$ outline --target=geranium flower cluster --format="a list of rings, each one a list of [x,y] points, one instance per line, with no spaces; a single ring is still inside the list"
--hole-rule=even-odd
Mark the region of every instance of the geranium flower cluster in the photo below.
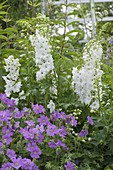
[[[39,71],[37,71],[36,76],[37,81],[44,79],[48,73],[52,70],[53,70],[54,67],[53,60],[51,53],[51,47],[50,47],[48,39],[40,34],[38,29],[37,31],[36,29],[36,36],[30,35],[30,40],[33,47],[35,47],[35,62],[37,67],[38,65]]]
[[[17,170],[20,168],[24,170],[29,170],[27,169],[32,170],[39,170],[35,163],[29,159],[27,158],[22,158],[20,155],[17,159],[17,155],[16,155],[14,150],[8,149],[7,148],[6,155],[10,160],[10,162],[8,162],[4,163],[0,169],[1,170],[7,170],[5,169],[10,170],[11,168],[15,168]]]
[[[6,160],[5,162],[1,162],[1,166],[0,170],[8,169],[9,170],[12,168],[16,169],[31,170],[39,170],[38,166],[41,168],[38,164],[38,160],[43,158],[44,151],[49,149],[50,155],[49,160],[51,156],[51,154],[50,150],[53,150],[55,154],[55,158],[59,153],[58,152],[58,148],[60,148],[64,154],[70,149],[67,145],[66,140],[66,139],[70,132],[69,131],[68,127],[71,126],[76,127],[77,125],[77,121],[73,115],[72,117],[69,113],[67,116],[64,112],[55,111],[51,113],[49,117],[46,115],[46,111],[42,104],[32,104],[32,109],[24,108],[21,110],[18,109],[15,104],[15,101],[7,98],[6,94],[0,94],[0,100],[5,107],[5,110],[1,110],[0,113],[0,131],[1,135],[0,146],[0,154],[4,155]],[[70,166],[72,170],[74,168],[74,164],[69,160],[67,163],[63,163],[66,170],[67,170]],[[88,134],[88,130],[81,130],[79,134],[80,137],[84,137]],[[93,125],[93,121],[90,115],[86,118],[90,125]],[[18,145],[18,142],[22,143],[21,144],[21,149],[17,149],[16,151],[15,145],[19,146]],[[33,160],[37,160],[37,162],[35,161]]]
[[[99,105],[99,101],[101,101],[102,97],[102,86],[101,79],[103,72],[101,69],[101,64],[102,53],[102,48],[101,44],[98,41],[92,40],[91,41],[87,43],[84,49],[83,57],[84,63],[83,67],[79,70],[77,68],[73,68],[72,72],[73,78],[73,82],[75,86],[75,91],[78,95],[81,102],[87,104],[85,105],[90,105],[91,109],[95,109],[96,110],[100,107]]]
[[[7,72],[8,72],[7,76],[3,76],[3,80],[4,79],[6,83],[5,88],[5,92],[8,97],[10,97],[11,93],[19,92],[22,85],[18,78],[19,78],[19,74],[20,66],[19,59],[17,58],[15,59],[13,55],[11,55],[6,59],[5,60],[5,65],[6,63],[5,70]]]
[[[7,169],[9,170],[12,168],[19,169],[19,168],[23,169],[36,170],[38,169],[38,167],[33,161],[33,159],[41,159],[41,155],[43,154],[43,150],[39,146],[45,144],[51,149],[55,149],[60,148],[66,151],[69,149],[66,144],[65,141],[66,136],[68,135],[68,131],[66,127],[65,128],[65,123],[72,125],[75,127],[77,126],[77,122],[74,116],[67,115],[63,112],[60,112],[56,111],[50,114],[50,118],[46,116],[46,111],[43,105],[37,104],[32,104],[32,110],[28,109],[29,108],[24,108],[20,111],[16,106],[14,100],[11,100],[7,98],[6,94],[0,94],[0,99],[3,104],[5,104],[6,109],[0,111],[0,127],[2,135],[1,137],[0,146],[0,154],[2,154],[6,156],[6,158],[7,162],[3,162],[2,165],[1,170]],[[25,144],[23,149],[22,150],[26,149],[26,158],[21,152],[21,156],[13,147],[13,144],[16,139],[15,138],[15,137],[22,142],[23,140],[26,145]],[[57,122],[57,127],[55,124],[57,120],[60,120],[60,123]],[[49,140],[48,139],[46,143],[46,138],[50,139]],[[33,118],[32,114],[34,114]]]

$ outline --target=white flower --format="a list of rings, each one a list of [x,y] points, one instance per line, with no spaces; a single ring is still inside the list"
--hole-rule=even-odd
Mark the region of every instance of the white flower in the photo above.
[[[86,44],[83,55],[83,58],[85,62],[84,66],[79,70],[77,68],[73,68],[72,73],[73,84],[75,85],[75,91],[78,95],[81,102],[87,104],[85,105],[89,105],[93,109],[98,109],[99,107],[99,102],[97,99],[98,97],[100,101],[102,98],[102,88],[101,77],[103,73],[103,72],[100,68],[101,61],[102,55],[102,48],[99,42],[91,41],[90,42]],[[92,98],[92,91],[95,95],[94,94],[93,98],[95,98],[95,101],[90,105]],[[99,94],[98,92],[99,89]]]
[[[38,30],[36,30],[36,36],[29,35],[31,36],[29,37],[31,42],[32,46],[34,46],[35,50],[35,61],[36,65],[39,69],[40,70],[36,72],[36,80],[38,81],[44,79],[48,73],[54,69],[53,59],[51,53],[51,47],[50,47],[48,39],[45,37],[44,37],[41,35],[40,34]]]
[[[19,62],[19,59],[15,59],[13,55],[9,56],[6,60],[5,58],[5,64],[6,64],[5,68],[6,72],[8,72],[7,76],[3,76],[3,80],[4,79],[6,83],[5,88],[5,92],[8,97],[10,97],[11,93],[19,92],[22,85],[21,82],[18,82],[19,73],[20,67],[21,66]]]
[[[14,94],[15,92],[19,92],[22,85],[21,82],[18,82],[14,84],[13,89]]]
[[[52,85],[54,86],[50,87],[50,93],[57,95],[57,89],[56,85]]]
[[[55,111],[55,105],[53,101],[51,99],[49,103],[47,106],[47,108],[51,109],[50,110],[50,114],[51,113]]]
[[[96,99],[90,106],[91,109],[94,110],[98,110],[100,106],[99,103],[98,99],[97,101]]]

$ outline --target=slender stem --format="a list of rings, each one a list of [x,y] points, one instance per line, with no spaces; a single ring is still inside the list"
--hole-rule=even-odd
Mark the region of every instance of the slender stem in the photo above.
[[[67,29],[66,30],[67,26],[67,14],[68,4],[68,0],[66,0],[66,5],[65,3],[66,8],[64,18],[64,30],[63,37],[63,41],[61,49],[61,56],[63,53],[63,51],[65,44],[66,33]]]
[[[90,0],[91,13],[92,19],[92,27],[93,25],[92,37],[95,38],[96,32],[96,20],[94,6],[94,0]]]
[[[68,1],[69,0],[66,0],[66,5],[65,3],[66,8],[64,18],[64,28],[63,39],[61,43],[62,43],[61,48],[60,55],[62,56],[63,55],[63,51],[65,46],[65,40],[66,34],[67,20],[67,11],[68,5],[67,7]],[[61,93],[60,86],[61,88],[60,77],[61,69],[60,68],[60,64],[59,66],[58,72],[57,85],[57,89],[58,103],[59,106],[59,99],[61,98],[60,95],[61,97]]]
[[[97,92],[99,104],[99,105],[101,109],[101,101],[100,94],[101,96],[100,92],[100,88],[101,88],[99,85],[100,80],[97,78],[96,80]],[[98,68],[97,64],[99,63],[96,63],[96,68]],[[97,74],[97,69],[96,71],[96,76]]]
[[[80,1],[80,5],[82,10],[83,11],[81,11],[83,16],[85,28],[87,37],[88,40],[88,30],[86,26],[87,25],[86,22],[85,14],[83,8],[83,6],[81,6],[82,3],[81,0]]]
[[[35,11],[34,4],[34,0],[32,0],[32,17],[36,16],[35,15]]]

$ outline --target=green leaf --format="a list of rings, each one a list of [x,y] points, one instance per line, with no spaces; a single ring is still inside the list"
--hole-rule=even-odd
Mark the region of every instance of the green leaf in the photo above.
[[[75,32],[78,33],[84,34],[83,33],[83,31],[79,30],[72,30],[68,32],[67,31],[66,36],[67,36]]]
[[[0,15],[8,14],[8,12],[2,11],[0,11]]]
[[[0,6],[4,7],[3,6],[4,4],[8,2],[8,0],[5,1],[1,3],[0,2]]]
[[[11,21],[11,19],[7,18],[3,18],[5,19],[1,19],[5,22],[6,22],[6,23]]]
[[[17,29],[15,28],[6,28],[5,31],[8,32],[12,32],[17,33]]]
[[[8,40],[7,39],[7,37],[3,35],[0,35],[0,39]]]

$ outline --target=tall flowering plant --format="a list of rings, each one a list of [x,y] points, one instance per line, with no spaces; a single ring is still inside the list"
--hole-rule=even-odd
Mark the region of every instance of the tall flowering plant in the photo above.
[[[36,80],[38,81],[44,79],[48,73],[52,70],[53,70],[54,66],[53,62],[53,58],[52,58],[50,46],[47,38],[41,35],[40,36],[39,30],[36,30],[36,36],[32,36],[31,34],[30,39],[32,46],[36,47],[35,48],[35,62],[37,67],[38,65],[39,71],[36,72]]]
[[[59,35],[59,33],[57,37],[57,33],[51,31],[51,28],[55,28],[55,26],[51,27],[52,23],[44,16],[39,15],[39,18],[34,18],[30,21],[26,20],[17,22],[22,24],[22,29],[20,35],[21,39],[18,39],[17,47],[19,47],[20,51],[20,55],[16,56],[13,56],[12,64],[9,62],[10,56],[5,59],[5,66],[6,76],[2,76],[5,82],[5,93],[9,96],[15,98],[20,105],[24,105],[29,106],[33,103],[40,102],[38,103],[43,103],[46,108],[51,107],[48,105],[54,103],[56,105],[52,107],[60,108],[66,111],[68,108],[71,112],[79,106],[79,108],[84,106],[80,103],[84,103],[89,106],[90,105],[91,109],[98,109],[102,99],[102,88],[101,77],[103,72],[100,68],[100,63],[102,55],[102,48],[99,42],[95,40],[90,42],[85,46],[83,55],[84,65],[81,69],[77,69],[77,53],[73,47],[71,53],[67,47],[69,42],[67,38],[72,32],[65,33],[64,37]],[[6,67],[12,67],[7,72]],[[16,75],[16,79],[14,80],[11,78]],[[74,89],[71,83],[72,81],[75,87]],[[18,58],[18,64],[15,62]],[[62,42],[61,46],[58,45]],[[77,97],[77,96],[79,96],[79,101]],[[81,62],[78,63],[81,65]],[[33,22],[35,23],[33,26]],[[39,24],[35,24],[39,22]],[[64,39],[60,41],[60,39]],[[41,23],[42,27],[40,25]]]
[[[28,43],[26,48],[25,46],[25,50],[27,48],[18,58],[12,55],[11,55],[7,58],[4,59],[5,63],[4,68],[6,72],[6,75],[1,77],[4,79],[6,85],[5,86],[5,92],[8,97],[10,97],[14,98],[17,102],[18,104],[19,100],[29,105],[31,101],[34,102],[37,97],[37,93],[41,98],[42,94],[48,93],[51,91],[52,94],[56,92],[53,90],[53,83],[52,78],[53,80],[54,72],[53,73],[54,66],[53,59],[51,53],[51,47],[49,43],[49,39],[43,35],[42,34],[37,28],[36,30],[36,34],[30,35],[28,40],[26,37],[27,44]],[[49,86],[46,86],[47,78],[49,82]],[[23,42],[23,44],[22,48],[24,48],[25,42]],[[49,89],[45,90],[44,87]],[[40,99],[39,99],[40,102],[42,100]],[[47,102],[49,103],[49,99]]]
[[[90,109],[98,110],[100,106],[100,102],[102,99],[102,84],[101,80],[103,72],[101,69],[101,65],[102,53],[103,53],[101,44],[98,41],[92,40],[91,41],[87,43],[84,49],[83,57],[84,63],[84,64],[80,70],[77,69],[77,67],[74,67],[72,71],[73,78],[73,82],[75,86],[75,91],[78,95],[79,96],[79,100],[83,103],[90,106],[92,108]]]

